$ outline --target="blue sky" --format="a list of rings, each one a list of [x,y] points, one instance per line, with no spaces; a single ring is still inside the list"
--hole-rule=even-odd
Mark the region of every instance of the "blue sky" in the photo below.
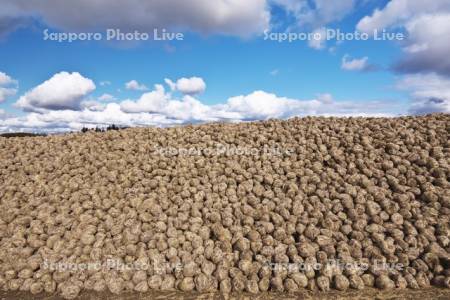
[[[321,0],[272,0],[251,0],[245,5],[217,0],[219,8],[206,9],[207,2],[200,0],[179,1],[171,0],[164,6],[147,7],[145,1],[133,2],[134,6],[142,2],[143,8],[163,11],[149,22],[144,14],[140,20],[138,7],[109,8],[100,0],[75,4],[72,10],[83,9],[87,12],[85,21],[68,7],[59,10],[51,0],[34,5],[25,2],[6,0],[4,12],[0,13],[0,24],[6,24],[5,28],[0,27],[0,71],[4,79],[0,75],[0,89],[9,90],[0,94],[0,130],[66,131],[85,126],[107,125],[110,121],[129,126],[166,125],[228,120],[233,121],[253,119],[286,118],[298,115],[365,115],[383,116],[435,112],[449,112],[449,56],[435,57],[442,62],[437,64],[432,57],[448,52],[448,46],[438,38],[450,37],[450,3],[438,0],[432,7],[423,7],[419,0],[406,14],[400,0],[382,1],[345,0],[337,4]],[[43,29],[55,33],[105,32],[106,28],[118,28],[124,32],[136,30],[152,33],[155,28],[184,33],[183,41],[160,41],[126,42],[90,41],[61,42],[44,40]],[[307,41],[280,42],[264,39],[265,33],[309,33],[327,29],[338,29],[345,33],[366,32],[370,35],[376,29],[405,34],[404,41],[327,41],[314,45]],[[195,85],[189,92],[176,86],[177,79],[185,78],[184,85]],[[126,83],[133,80],[147,89],[126,88]],[[155,84],[161,84],[165,92],[151,95]],[[119,21],[113,17],[114,13],[123,13],[123,18]],[[166,78],[175,82],[174,89],[165,83]],[[424,30],[431,30],[430,38],[420,33]],[[118,112],[117,118],[103,117]],[[204,82],[196,86],[194,77]],[[182,5],[190,5],[188,12]],[[441,22],[445,28],[435,26]],[[104,17],[97,22],[98,14]]]

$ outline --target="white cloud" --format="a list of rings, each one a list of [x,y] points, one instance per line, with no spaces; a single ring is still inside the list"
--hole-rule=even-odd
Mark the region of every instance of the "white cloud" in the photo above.
[[[268,93],[264,91],[256,91],[247,95],[242,95],[229,98],[225,103],[216,105],[205,105],[198,100],[190,96],[184,96],[181,100],[173,99],[171,94],[166,92],[162,85],[156,85],[154,90],[144,94],[136,101],[128,100],[121,103],[121,108],[124,112],[131,113],[147,113],[160,114],[165,116],[169,119],[174,119],[186,122],[198,122],[228,120],[252,120],[274,118],[286,118],[299,115],[333,115],[376,114],[381,115],[386,107],[378,103],[372,106],[370,103],[336,102],[330,94],[319,94],[317,99],[307,100],[292,99],[284,97],[280,97],[272,93]]]
[[[253,93],[230,98],[225,105],[219,107],[231,113],[239,113],[239,120],[261,120],[273,118],[280,118],[284,119],[297,116],[392,116],[395,110],[394,105],[390,106],[387,102],[364,102],[334,101],[330,94],[319,94],[317,99],[303,100],[280,97],[275,94],[262,91],[255,91]]]
[[[263,32],[269,26],[270,18],[266,0],[218,0],[214,1],[208,0],[155,0],[151,1],[143,0],[120,1],[100,0],[88,0],[68,1],[52,0],[40,1],[18,0],[3,0],[2,6],[11,8],[6,16],[24,15],[39,18],[50,26],[63,30],[74,31],[104,30],[108,28],[117,28],[121,30],[130,32],[137,30],[144,32],[152,32],[154,28],[164,28],[176,30],[185,30],[208,34],[212,33],[227,34],[241,36],[246,36]]]
[[[14,115],[10,113],[3,109],[0,109],[0,120],[3,120],[14,117]]]
[[[15,105],[20,108],[26,111],[44,112],[47,110],[60,110],[69,109],[76,110],[80,109],[80,104],[88,94],[95,90],[96,87],[93,81],[84,77],[77,72],[70,73],[66,72],[61,72],[54,75],[49,79],[21,96]]]
[[[17,91],[17,89],[12,88],[8,88],[0,87],[0,103],[5,101],[8,98],[15,95]]]
[[[287,117],[286,113],[291,112],[296,103],[295,100],[277,96],[277,95],[271,93],[267,93],[263,91],[256,91],[248,95],[243,95],[229,98],[224,108],[229,111],[238,113],[240,119],[256,119],[279,118]]]
[[[410,113],[415,114],[420,114],[440,112],[450,113],[450,79],[436,74],[416,74],[414,75],[406,75],[397,82],[396,87],[401,90],[407,91],[410,95],[412,99],[412,104],[410,108]]]
[[[182,78],[177,81],[177,90],[184,94],[193,95],[201,93],[205,91],[206,87],[206,85],[202,78],[196,77],[193,77],[189,78]]]
[[[379,30],[388,28],[394,26],[403,26],[406,22],[414,19],[424,14],[432,14],[444,11],[448,11],[450,7],[450,2],[446,0],[422,1],[424,0],[390,0],[383,9],[376,9],[371,16],[366,16],[360,20],[356,28],[362,32],[371,33],[376,29]]]
[[[317,50],[324,49],[326,45],[327,33],[327,29],[323,27],[313,31],[313,38],[308,41],[308,45],[312,48],[317,49]]]
[[[318,94],[317,96],[317,100],[323,103],[330,104],[334,101],[333,97],[332,95],[328,93],[323,93],[325,94]]]
[[[105,93],[101,95],[98,99],[99,101],[103,101],[107,102],[108,101],[113,101],[117,99],[112,95],[107,93]]]
[[[84,100],[86,101],[82,101],[80,105],[81,109],[82,110],[87,109],[93,111],[102,111],[106,108],[106,104],[93,100]]]
[[[114,124],[122,126],[167,126],[180,124],[219,121],[234,121],[263,120],[271,118],[288,118],[296,116],[306,116],[310,115],[323,116],[390,116],[400,109],[391,102],[369,102],[335,101],[331,94],[319,94],[316,99],[302,100],[283,97],[263,91],[256,91],[246,95],[241,95],[229,98],[224,104],[208,105],[189,95],[184,95],[179,99],[175,98],[170,91],[166,91],[163,86],[158,84],[152,91],[144,93],[138,100],[127,100],[120,103],[105,103],[84,99],[72,108],[62,109],[61,105],[57,105],[42,98],[45,94],[53,99],[53,94],[46,94],[40,91],[44,88],[36,88],[23,96],[27,99],[39,98],[40,102],[45,104],[46,110],[37,110],[20,117],[7,117],[0,120],[0,131],[45,131],[54,132],[76,130],[80,129],[84,126],[91,127]],[[52,86],[52,84],[41,84],[45,86]]]
[[[159,85],[155,85],[155,90],[143,94],[137,101],[127,100],[121,103],[121,106],[124,111],[132,113],[139,112],[147,112],[154,113],[158,112],[163,109],[170,97],[170,95],[166,95],[165,91],[163,86],[158,84]]]
[[[15,80],[5,73],[0,71],[0,86],[17,85],[17,81]]]
[[[121,104],[121,108],[124,112],[131,113],[150,113],[163,115],[170,119],[175,119],[181,121],[187,122],[216,121],[222,119],[232,118],[233,116],[222,110],[217,110],[210,106],[204,105],[198,100],[186,94],[181,100],[173,99],[171,94],[166,92],[162,85],[156,84],[154,90],[143,94],[137,101],[129,100],[123,101]]]
[[[4,72],[0,72],[0,103],[5,101],[8,98],[15,95],[17,91],[18,82],[5,73]]]
[[[368,57],[364,57],[359,59],[354,59],[350,58],[347,54],[342,58],[342,62],[341,67],[343,70],[350,71],[362,71],[367,70],[370,68],[370,64],[368,62]]]
[[[109,102],[103,110],[92,110],[86,109],[79,111],[68,110],[48,111],[44,114],[38,113],[30,113],[25,116],[8,118],[0,121],[0,131],[28,131],[51,132],[66,132],[72,130],[79,130],[85,126],[90,127],[103,126],[105,127],[112,124],[123,126],[159,126],[181,124],[181,121],[169,120],[164,116],[155,114],[141,113],[130,114],[123,112],[118,104]]]
[[[167,79],[164,79],[165,82],[173,92],[174,91],[177,89],[177,85],[175,81],[174,83],[171,79],[165,78]]]
[[[149,89],[143,84],[140,84],[139,82],[135,80],[131,80],[125,84],[126,89],[130,90],[141,91],[145,91]]]
[[[404,49],[406,53],[406,57],[400,60],[395,66],[395,70],[405,73],[428,72],[436,72],[450,77],[450,61],[449,57],[450,49],[450,43],[448,42],[450,35],[450,9],[449,13],[443,14],[423,15],[412,20],[405,25],[409,37]]]
[[[206,87],[206,85],[203,79],[199,77],[192,77],[188,78],[181,78],[174,82],[171,80],[166,78],[165,81],[172,91],[178,91],[186,95],[194,95],[199,94],[205,91]]]
[[[446,0],[422,1],[424,0],[391,0],[384,8],[375,10],[373,14],[365,17],[360,20],[357,26],[358,30],[368,33],[373,33],[374,30],[403,28],[407,33],[407,39],[403,44],[404,56],[400,61],[395,64],[394,69],[400,72],[405,73],[435,72],[446,76],[450,76],[450,61],[447,54],[450,53],[450,45],[447,40],[450,35],[450,1]]]

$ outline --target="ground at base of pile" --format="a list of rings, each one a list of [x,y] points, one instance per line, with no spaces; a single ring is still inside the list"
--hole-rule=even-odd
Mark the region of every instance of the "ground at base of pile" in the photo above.
[[[363,290],[352,290],[344,292],[334,291],[323,293],[316,293],[309,291],[304,291],[291,294],[275,293],[262,293],[257,295],[245,294],[232,294],[229,296],[225,296],[218,293],[188,293],[177,291],[160,292],[138,293],[126,293],[119,295],[115,295],[108,292],[98,293],[90,291],[85,291],[77,297],[81,300],[94,300],[98,299],[105,300],[173,300],[177,299],[190,300],[207,300],[211,299],[218,300],[257,300],[300,300],[304,299],[337,300],[341,299],[364,300],[370,300],[374,299],[387,300],[399,299],[404,300],[410,299],[433,300],[445,300],[450,299],[450,289],[432,287],[430,288],[416,290],[410,289],[395,289],[387,291],[383,291],[372,288],[367,288]],[[26,292],[8,292],[0,291],[0,300],[9,299],[32,300],[50,300],[63,299],[56,294],[52,295],[46,294],[33,295]]]

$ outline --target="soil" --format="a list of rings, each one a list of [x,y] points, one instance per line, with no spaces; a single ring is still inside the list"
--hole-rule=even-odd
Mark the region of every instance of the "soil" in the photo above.
[[[89,300],[94,300],[98,299],[105,300],[168,300],[176,299],[191,300],[207,300],[211,299],[216,300],[229,300],[227,299],[251,300],[255,299],[262,300],[274,300],[315,299],[336,300],[343,299],[370,300],[374,299],[385,300],[403,299],[440,300],[446,300],[450,299],[450,289],[434,288],[415,290],[407,289],[401,290],[397,289],[388,291],[383,291],[375,289],[369,288],[359,291],[355,290],[345,292],[333,291],[326,293],[317,293],[306,291],[300,292],[293,294],[271,293],[263,293],[254,295],[243,293],[239,294],[223,295],[219,293],[186,293],[177,291],[169,292],[152,292],[140,294],[134,293],[124,293],[119,295],[115,295],[107,292],[100,293],[85,291],[80,294],[76,299]],[[56,294],[51,295],[47,294],[34,295],[26,292],[0,292],[0,299],[46,300],[63,299]]]

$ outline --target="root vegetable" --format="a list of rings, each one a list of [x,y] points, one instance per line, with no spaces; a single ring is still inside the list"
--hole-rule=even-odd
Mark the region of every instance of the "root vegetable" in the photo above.
[[[449,164],[450,160],[449,115],[438,114],[418,117],[382,118],[299,118],[235,124],[214,124],[161,129],[151,128],[134,128],[116,132],[56,135],[44,137],[8,139],[0,138],[0,288],[9,291],[27,291],[33,294],[58,292],[65,299],[75,299],[84,289],[117,294],[133,290],[137,293],[161,290],[241,292],[256,293],[270,291],[289,293],[304,289],[315,291],[362,289],[366,286],[382,289],[407,288],[418,289],[434,285],[450,288],[450,227]],[[198,153],[194,155],[167,155],[155,152],[154,147],[211,150],[219,145],[261,150],[273,147],[293,152],[255,154],[237,153]],[[70,270],[90,263],[101,264],[107,261],[118,262],[108,270]],[[356,262],[367,264],[368,270],[351,267]],[[344,264],[343,268],[326,264],[337,261]],[[296,267],[319,265],[319,269]],[[401,269],[390,267],[400,263]]]

